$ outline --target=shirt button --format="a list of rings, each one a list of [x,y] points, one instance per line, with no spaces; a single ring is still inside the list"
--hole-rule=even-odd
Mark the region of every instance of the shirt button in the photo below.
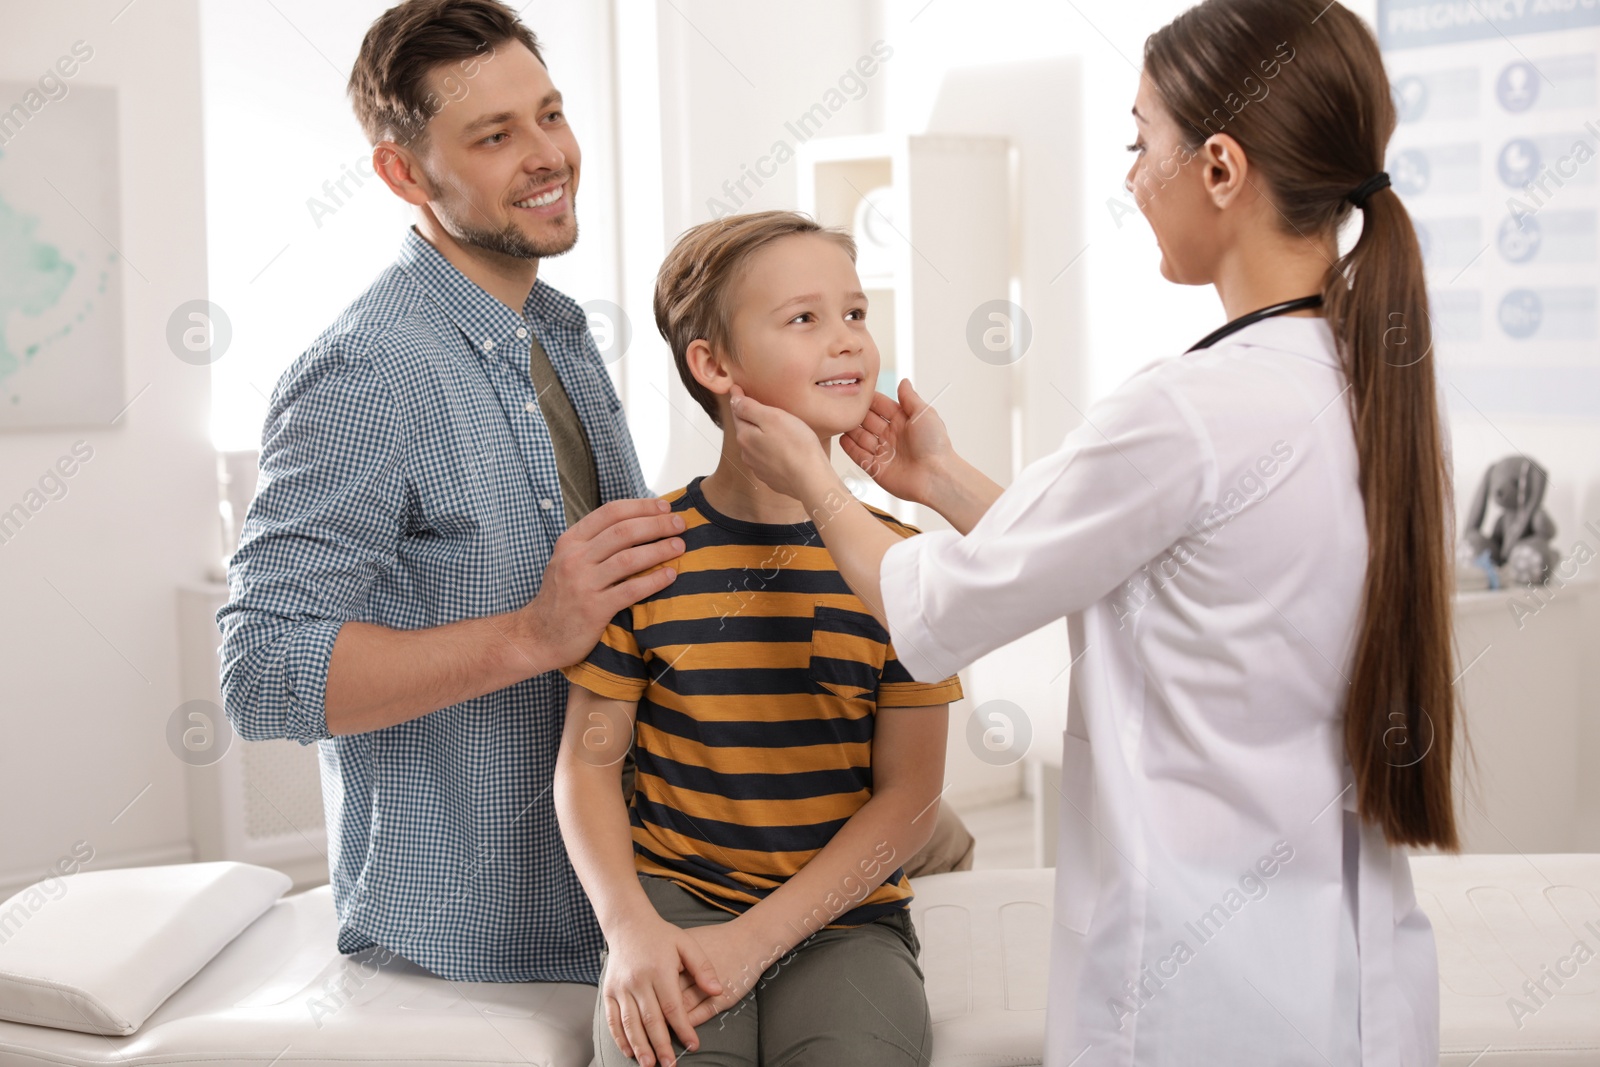
[[[518,327],[515,332],[515,335],[519,338],[526,338],[529,332],[524,328]]]
[[[485,351],[492,351],[495,343],[492,339],[484,341],[482,346]]]
[[[545,510],[551,510],[553,507],[553,501],[548,498],[543,498],[538,501],[540,507]]]
[[[523,409],[527,412],[532,413],[537,410],[537,405],[531,401],[526,401]]]

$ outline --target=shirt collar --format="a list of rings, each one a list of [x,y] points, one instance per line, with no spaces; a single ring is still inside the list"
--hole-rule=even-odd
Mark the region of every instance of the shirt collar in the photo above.
[[[515,352],[514,363],[525,365],[533,323],[562,313],[554,298],[557,292],[541,279],[536,280],[520,315],[467,277],[413,227],[408,227],[396,262],[420,282],[441,309],[457,326],[471,349],[481,357],[506,357],[507,352]]]
[[[1218,342],[1213,349],[1220,349],[1235,345],[1263,348],[1292,354],[1337,368],[1342,368],[1332,330],[1327,319],[1321,316],[1309,317],[1278,316],[1253,324]]]

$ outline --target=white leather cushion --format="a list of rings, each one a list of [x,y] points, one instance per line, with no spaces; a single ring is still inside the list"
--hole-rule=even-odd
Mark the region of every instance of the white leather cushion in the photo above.
[[[103,1035],[132,1034],[171,995],[288,890],[292,881],[281,872],[243,863],[211,862],[76,873],[64,879],[38,883],[0,904],[0,1019]]]
[[[122,1038],[90,1035],[0,1021],[0,1067],[150,1067],[188,1064],[209,1067],[264,1067],[276,1056],[280,1067],[355,1067],[365,1064],[453,1067],[586,1067],[592,1056],[591,1030],[596,987],[579,983],[449,982],[379,948],[342,956],[336,947],[337,925],[331,890],[327,885],[279,900],[153,1013],[137,1033]]]
[[[1054,868],[956,872],[913,879],[912,917],[922,946],[920,960],[933,1026],[933,1067],[1024,1067],[1042,1062],[1052,924]]]

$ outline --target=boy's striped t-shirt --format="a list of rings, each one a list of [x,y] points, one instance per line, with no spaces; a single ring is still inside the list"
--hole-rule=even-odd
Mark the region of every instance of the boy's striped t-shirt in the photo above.
[[[569,680],[607,698],[638,702],[635,739],[636,783],[630,814],[636,870],[670,879],[710,903],[736,913],[748,909],[801,869],[872,795],[872,745],[876,708],[942,705],[962,697],[957,678],[929,684],[915,682],[896,659],[887,633],[846,585],[812,522],[779,525],[745,522],[720,514],[707,504],[698,480],[664,497],[685,520],[685,553],[671,563],[679,575],[666,589],[617,614],[586,661],[564,670]],[[907,905],[912,894],[899,857],[883,849],[881,866],[839,893],[855,903],[829,925],[858,926]],[[902,537],[919,532],[877,509],[869,510]],[[946,729],[942,714],[927,728]]]

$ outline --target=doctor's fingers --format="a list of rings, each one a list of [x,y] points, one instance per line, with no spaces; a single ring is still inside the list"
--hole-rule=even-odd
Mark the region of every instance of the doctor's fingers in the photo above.
[[[886,461],[889,451],[878,438],[871,437],[872,444],[862,445],[859,438],[849,435],[863,433],[859,430],[840,436],[839,443],[846,456],[867,474],[875,479],[887,465]]]
[[[881,453],[888,447],[888,441],[879,434],[863,428],[858,427],[845,432],[840,439],[842,444],[853,447],[869,455]]]
[[[898,420],[903,420],[908,417],[905,409],[894,399],[882,393],[874,393],[867,415],[863,419],[862,427],[877,434],[891,426]]]

